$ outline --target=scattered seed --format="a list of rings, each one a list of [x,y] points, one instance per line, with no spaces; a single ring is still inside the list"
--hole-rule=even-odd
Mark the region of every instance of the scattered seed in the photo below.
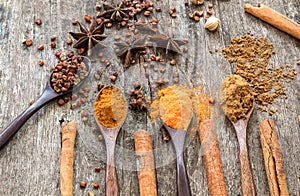
[[[85,21],[89,23],[92,21],[92,16],[90,15],[85,15],[84,18]]]
[[[210,9],[213,8],[213,4],[209,3],[211,4],[208,4],[208,8]]]
[[[27,40],[23,41],[23,44],[27,46],[28,47],[32,46],[33,42],[31,39],[25,39]]]
[[[29,103],[29,105],[32,105],[35,101],[34,100],[30,100]]]
[[[208,10],[207,13],[207,14],[212,15],[213,13],[213,11],[212,10]]]
[[[36,19],[35,21],[36,25],[40,26],[42,23],[41,19]]]
[[[95,167],[95,172],[100,172],[101,170],[102,169],[98,166]]]
[[[176,65],[176,60],[172,59],[170,62],[170,65]]]
[[[88,196],[94,196],[94,193],[89,191],[88,194]]]
[[[42,66],[40,67],[44,66],[44,61],[40,60],[39,62],[39,66]]]
[[[87,184],[85,181],[80,181],[79,185],[80,185],[81,188],[85,188]]]
[[[111,75],[110,78],[111,81],[114,82],[116,81],[117,77],[113,75]]]
[[[95,182],[93,184],[93,188],[96,189],[100,188],[99,187],[99,183]]]
[[[101,133],[98,137],[99,140],[102,141],[104,139],[102,134]]]
[[[63,106],[65,103],[64,99],[59,99],[58,98],[57,103],[59,106]]]
[[[66,42],[67,45],[71,45],[72,43],[72,39],[67,39]]]
[[[56,48],[56,43],[55,42],[51,42],[50,46],[51,46],[52,49]]]
[[[38,46],[38,50],[42,51],[43,49],[44,51],[44,46],[45,45],[41,44]]]

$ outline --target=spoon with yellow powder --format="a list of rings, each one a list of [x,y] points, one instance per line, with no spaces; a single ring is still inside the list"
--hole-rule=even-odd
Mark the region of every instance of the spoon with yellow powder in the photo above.
[[[184,146],[186,134],[193,115],[192,108],[192,101],[187,93],[183,87],[175,86],[170,86],[158,92],[159,102],[159,110],[160,115],[165,127],[170,135],[175,149],[177,160],[177,194],[179,196],[187,196],[191,195],[190,190],[189,183],[184,160]]]
[[[122,126],[126,118],[127,112],[127,105],[126,100],[124,95],[119,88],[113,85],[107,85],[100,91],[94,104],[94,115],[98,125],[102,133],[103,137],[105,141],[107,154],[106,171],[106,195],[111,196],[117,196],[120,194],[115,163],[115,149],[117,137]]]
[[[245,196],[254,196],[256,195],[254,183],[250,161],[248,151],[246,133],[247,125],[254,108],[254,100],[248,84],[245,79],[238,75],[231,75],[226,77],[221,87],[220,96],[220,100],[221,106],[227,116],[233,125],[235,129],[239,145],[239,149],[240,169],[241,173],[242,195]]]

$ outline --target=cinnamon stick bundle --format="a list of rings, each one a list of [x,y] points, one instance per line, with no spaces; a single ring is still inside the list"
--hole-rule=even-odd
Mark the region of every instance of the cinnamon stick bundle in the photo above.
[[[244,5],[244,9],[246,12],[251,14],[256,17],[281,30],[293,36],[298,39],[300,39],[300,25],[283,15],[267,6],[260,3],[259,3],[258,7],[255,7],[248,3]]]
[[[267,175],[270,192],[271,196],[285,196],[289,195],[286,181],[286,177],[284,173],[284,171],[283,160],[279,142],[277,137],[275,125],[273,120],[269,119],[262,121],[259,127],[260,131],[260,135],[262,148],[263,152],[265,167]]]
[[[60,159],[60,177],[61,195],[64,196],[72,196],[73,171],[74,157],[74,146],[76,134],[76,122],[69,122],[67,126],[65,123],[62,123],[62,145]]]
[[[204,155],[204,161],[206,172],[210,196],[227,196],[226,186],[225,181],[221,158],[217,139],[215,126],[213,120],[209,119],[205,119],[207,120],[203,120],[200,124],[199,131],[198,129],[201,145],[202,151]]]
[[[140,196],[157,196],[156,180],[154,162],[154,157],[152,147],[152,141],[151,136],[148,132],[143,130],[139,130],[134,134],[135,148],[136,154],[138,157],[138,175],[140,192]]]

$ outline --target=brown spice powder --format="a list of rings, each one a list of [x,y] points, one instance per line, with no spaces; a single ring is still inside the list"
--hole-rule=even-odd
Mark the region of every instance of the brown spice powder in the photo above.
[[[95,116],[99,123],[103,126],[111,128],[114,127],[119,126],[125,120],[127,112],[127,108],[126,101],[120,89],[116,87],[112,86],[108,86],[102,90],[100,95],[98,96],[97,100],[94,105],[94,110]]]
[[[252,108],[254,99],[248,84],[246,80],[240,76],[238,75],[231,75],[227,77],[226,77],[221,87],[220,94],[220,103],[222,108],[226,115],[231,121],[235,122],[239,119],[246,118],[248,111]]]
[[[282,96],[286,97],[286,89],[284,85],[285,82],[289,82],[295,77],[296,73],[295,69],[290,65],[285,65],[275,68],[274,65],[269,65],[268,62],[273,53],[273,45],[269,42],[263,37],[256,38],[250,35],[251,34],[247,34],[240,37],[234,38],[231,40],[231,44],[222,50],[224,57],[228,59],[229,62],[235,64],[234,70],[234,74],[237,74],[243,77],[249,84],[253,91],[255,101],[258,105],[258,110],[270,112],[268,113],[273,114],[275,110],[268,107],[277,97]]]

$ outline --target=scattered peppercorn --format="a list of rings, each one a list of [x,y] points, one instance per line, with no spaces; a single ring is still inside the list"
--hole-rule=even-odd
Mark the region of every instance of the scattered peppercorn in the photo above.
[[[50,38],[50,39],[53,43],[56,39],[56,36],[52,35]]]
[[[52,49],[56,48],[56,43],[55,42],[51,42],[50,46],[51,46]]]
[[[39,62],[39,66],[42,66],[40,67],[44,66],[44,61],[40,60]]]
[[[95,182],[93,184],[93,188],[96,189],[100,188],[99,187],[99,183]]]
[[[176,65],[176,60],[172,59],[170,62],[170,65],[174,65],[172,66]]]
[[[64,99],[58,99],[57,101],[57,105],[62,106],[65,104],[65,103]]]
[[[28,47],[32,46],[33,42],[31,39],[25,39],[27,40],[23,41],[23,44],[27,46]]]
[[[95,172],[100,172],[101,170],[102,169],[98,166],[95,167]]]
[[[85,15],[84,18],[85,21],[89,23],[92,21],[92,16],[90,15]]]
[[[72,39],[67,39],[66,42],[67,45],[72,45]]]
[[[30,100],[29,105],[32,105],[35,101],[34,100]]]
[[[80,184],[80,188],[85,188],[87,184],[85,181],[80,181],[79,186]]]
[[[40,44],[37,49],[41,51],[44,50],[44,45],[42,44]]]
[[[35,21],[36,25],[40,26],[42,23],[41,19],[36,19]]]

